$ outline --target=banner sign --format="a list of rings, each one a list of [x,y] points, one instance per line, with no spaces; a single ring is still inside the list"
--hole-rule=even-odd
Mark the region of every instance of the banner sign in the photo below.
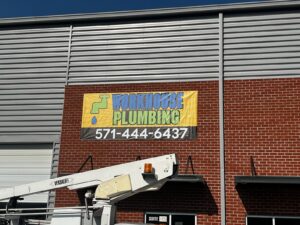
[[[197,91],[175,91],[171,92],[154,92],[118,93],[100,93],[84,94],[81,131],[81,139],[100,140],[105,140],[152,139],[169,139],[174,140],[191,139],[196,137],[197,117]]]

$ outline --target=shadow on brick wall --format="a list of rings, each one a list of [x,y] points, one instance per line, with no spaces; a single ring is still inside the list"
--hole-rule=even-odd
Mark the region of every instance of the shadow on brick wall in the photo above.
[[[300,185],[281,185],[259,184],[253,185],[240,185],[236,187],[236,189],[248,215],[271,215],[294,216],[300,216]]]
[[[170,212],[175,212],[205,214],[214,215],[218,213],[218,209],[214,199],[207,185],[199,183],[175,183],[169,182],[164,185],[159,191],[141,193],[124,200],[118,203],[118,209],[124,210],[145,211]]]

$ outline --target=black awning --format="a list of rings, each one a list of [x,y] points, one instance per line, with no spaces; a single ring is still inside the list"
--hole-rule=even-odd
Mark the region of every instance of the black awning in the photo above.
[[[205,184],[205,180],[204,180],[203,176],[199,175],[189,174],[178,174],[174,176],[167,182],[179,182],[196,183],[200,183]]]
[[[300,183],[300,177],[290,176],[235,176],[235,183],[236,187],[237,185],[256,184],[280,184],[280,185],[284,184],[295,185],[299,185]]]

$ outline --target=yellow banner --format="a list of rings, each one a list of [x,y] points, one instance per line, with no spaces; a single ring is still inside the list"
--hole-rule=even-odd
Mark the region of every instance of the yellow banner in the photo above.
[[[197,127],[197,107],[198,91],[170,91],[168,92],[140,92],[118,93],[100,93],[84,94],[82,120],[82,128],[119,128],[142,127]]]

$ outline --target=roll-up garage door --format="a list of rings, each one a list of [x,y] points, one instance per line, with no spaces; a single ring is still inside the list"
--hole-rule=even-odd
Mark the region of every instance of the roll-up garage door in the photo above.
[[[52,158],[53,144],[49,143],[50,144],[8,144],[0,145],[0,189],[14,186],[42,180],[50,178],[51,166]],[[48,192],[44,192],[46,193],[42,193],[29,196],[25,196],[22,202],[39,203],[47,203],[48,199]]]

